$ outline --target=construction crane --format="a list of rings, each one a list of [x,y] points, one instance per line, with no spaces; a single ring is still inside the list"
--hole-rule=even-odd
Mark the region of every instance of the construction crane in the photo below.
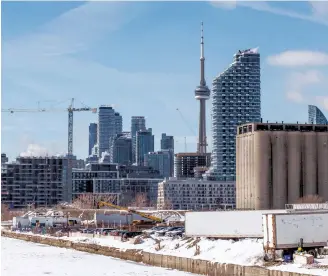
[[[144,218],[151,220],[152,223],[160,223],[164,222],[164,220],[160,218],[141,212],[128,208],[112,204],[112,203],[105,202],[103,201],[99,201],[97,204],[97,209],[100,209],[100,207],[105,206],[111,207],[115,209],[122,210],[126,211],[130,213],[136,214]],[[141,224],[146,222],[143,221],[133,221],[133,224],[136,225]]]
[[[43,108],[31,109],[14,109],[16,108],[3,109],[0,111],[5,112],[13,113],[18,112],[66,112],[64,111],[68,112],[68,157],[71,157],[73,154],[73,113],[76,112],[86,111],[90,111],[94,113],[97,113],[97,108],[84,107],[80,108],[75,108],[74,105],[74,98],[72,98],[69,107],[66,109],[47,109]]]

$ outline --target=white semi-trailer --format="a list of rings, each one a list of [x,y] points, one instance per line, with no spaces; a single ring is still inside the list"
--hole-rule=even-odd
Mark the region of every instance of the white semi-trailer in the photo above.
[[[303,212],[272,214],[273,213],[262,214],[263,230],[263,245],[266,253],[270,253],[275,257],[275,250],[283,250],[283,255],[292,254],[296,249],[301,248],[316,257],[318,252],[324,247],[327,246],[328,236],[328,211],[323,212]]]
[[[186,236],[191,237],[227,238],[263,238],[262,221],[262,214],[270,212],[268,210],[245,210],[241,211],[215,211],[193,212],[186,212],[185,217],[185,230]],[[286,210],[271,210],[271,212],[278,213],[286,213]]]

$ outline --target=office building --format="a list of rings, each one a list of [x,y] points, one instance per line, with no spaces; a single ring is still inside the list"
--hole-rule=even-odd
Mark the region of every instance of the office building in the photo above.
[[[208,168],[210,164],[211,160],[211,154],[209,153],[204,154],[194,153],[177,153],[176,155],[175,153],[174,170],[174,176],[179,179],[188,178],[194,178],[195,176],[195,169],[199,168],[200,167],[204,167]]]
[[[169,150],[170,152],[170,165],[171,163],[170,172],[170,176],[173,177],[174,173],[174,137],[172,136],[167,136],[166,133],[162,133],[161,140],[161,150]]]
[[[116,163],[126,165],[131,165],[132,163],[132,140],[130,134],[130,132],[123,132],[121,133],[116,135],[111,146],[110,154],[111,158],[111,163]]]
[[[1,164],[3,164],[7,163],[9,159],[8,158],[5,153],[1,153]]]
[[[159,183],[158,188],[158,193],[157,208],[160,210],[166,209],[185,210],[206,210],[229,209],[235,209],[235,182],[222,182],[191,179],[181,180],[174,178],[169,178]]]
[[[97,139],[98,143],[98,156],[101,157],[103,152],[109,152],[111,142],[112,142],[114,138],[118,133],[122,132],[122,118],[112,107],[108,106],[101,106],[99,107],[98,116],[98,131],[97,135],[98,135]]]
[[[147,166],[151,167],[160,172],[160,174],[163,178],[167,178],[171,176],[171,170],[172,166],[171,163],[172,151],[170,150],[161,150],[163,151],[151,152],[145,154],[145,158],[144,165]]]
[[[136,138],[136,161],[137,165],[144,165],[144,160],[145,154],[149,153],[150,152],[154,152],[154,136],[152,133],[152,129],[150,128],[147,130],[141,131],[137,131]]]
[[[89,156],[92,155],[92,151],[93,147],[97,144],[97,123],[90,123],[89,128],[89,147],[88,154]]]
[[[121,115],[119,114],[121,113],[115,112],[115,134],[118,134],[122,133],[123,125],[123,120]]]
[[[308,105],[308,123],[311,124],[328,124],[328,120],[327,119],[324,115],[322,111],[316,106],[312,105]]]
[[[164,179],[160,177],[158,170],[156,172],[153,168],[142,166],[126,166],[114,164],[90,164],[83,170],[73,170],[72,176],[73,188],[72,199],[76,199],[79,195],[87,193],[100,194],[104,193],[107,194],[118,194],[120,199],[120,204],[127,206],[131,204],[138,194],[146,194],[148,202],[155,207],[157,203],[158,187],[158,183]]]
[[[318,195],[328,202],[328,126],[324,125],[306,124],[251,123],[238,126],[238,134],[236,140],[237,175],[236,184],[236,205],[238,209],[284,209],[286,204],[294,204],[302,197]]]
[[[13,208],[26,208],[27,206],[32,204],[37,207],[48,206],[52,206],[64,201],[69,202],[72,196],[72,187],[69,183],[68,170],[68,161],[67,157],[18,157],[15,162],[2,165],[1,202]],[[71,160],[73,167],[78,168],[84,166],[84,160],[78,160],[73,156]]]
[[[234,56],[233,63],[222,73],[214,79],[212,93],[212,131],[213,135],[212,140],[212,159],[211,168],[207,175],[207,179],[222,181],[235,181],[236,173],[235,144],[236,130],[238,125],[249,122],[260,122],[261,118],[261,99],[260,76],[260,55],[257,49],[247,49],[249,50],[239,51]]]
[[[136,161],[136,136],[138,131],[144,131],[146,130],[146,126],[145,117],[141,116],[132,116],[131,121],[131,131],[132,145],[133,163],[137,162]]]
[[[174,153],[174,138],[173,136],[169,136],[165,134],[167,133],[162,133],[161,138],[161,150],[173,150]]]

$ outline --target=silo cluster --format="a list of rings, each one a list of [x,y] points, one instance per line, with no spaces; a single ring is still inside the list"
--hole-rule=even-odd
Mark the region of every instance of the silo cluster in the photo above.
[[[286,203],[295,203],[302,197],[313,195],[318,195],[328,201],[328,131],[319,132],[313,131],[288,131],[284,128],[283,130],[271,131],[254,131],[237,135],[237,155],[236,204],[238,209],[284,209]]]

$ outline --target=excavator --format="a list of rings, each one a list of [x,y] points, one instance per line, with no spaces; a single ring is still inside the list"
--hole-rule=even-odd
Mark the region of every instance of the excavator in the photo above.
[[[144,218],[148,219],[147,221],[143,220],[133,220],[132,223],[133,226],[153,226],[157,224],[158,223],[163,223],[166,221],[162,219],[145,213],[141,212],[128,208],[112,204],[112,203],[105,202],[103,201],[99,201],[97,204],[97,209],[99,209],[104,206],[110,207],[116,209],[126,211],[133,214],[136,214]]]

